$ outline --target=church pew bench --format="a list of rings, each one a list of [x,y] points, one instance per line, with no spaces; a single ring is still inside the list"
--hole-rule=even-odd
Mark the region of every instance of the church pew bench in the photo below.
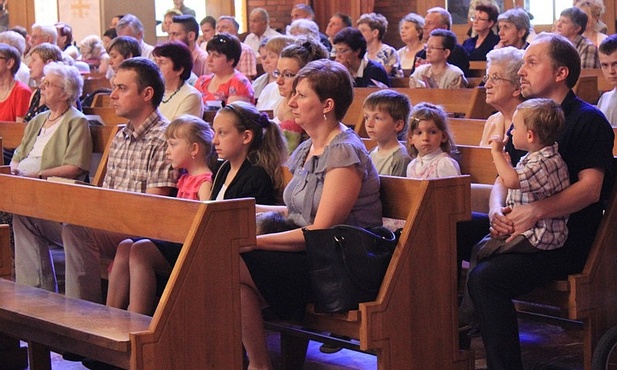
[[[452,133],[454,142],[458,145],[466,145],[477,146],[481,141],[486,119],[479,119],[457,118],[450,117],[448,120],[448,125],[451,133]]]
[[[307,306],[306,318],[300,322],[283,321],[271,318],[266,320],[266,329],[281,332],[281,349],[287,370],[302,368],[307,344],[309,339],[375,354],[377,358],[378,369],[425,369],[428,363],[435,369],[473,369],[474,363],[473,352],[459,350],[457,324],[457,303],[455,225],[457,221],[470,218],[469,196],[470,180],[468,176],[429,180],[419,180],[396,177],[381,176],[381,195],[384,217],[405,220],[405,226],[375,301],[360,303],[359,309],[339,314],[320,314],[314,312],[311,305]],[[341,340],[336,337],[352,337],[356,342]],[[335,336],[325,336],[324,331]]]
[[[601,69],[599,68],[597,69],[582,69],[581,72],[581,76],[595,76],[597,79],[597,84],[598,90],[600,94],[604,92],[609,91],[613,89],[613,86],[605,79]]]
[[[592,75],[584,75],[582,73],[573,89],[574,93],[580,98],[585,101],[593,105],[597,104],[599,99],[600,95],[598,84],[598,76]]]
[[[0,210],[8,212],[100,229],[183,243],[183,248],[163,293],[153,317],[132,313],[18,284],[8,280],[0,280],[0,339],[13,338],[28,342],[31,369],[50,369],[49,351],[72,352],[126,369],[242,369],[238,249],[255,243],[255,216],[254,199],[244,199],[228,201],[201,202],[63,183],[58,183],[0,174],[0,188],[13,190],[0,195]],[[7,250],[8,239],[2,238],[0,250]],[[165,217],[161,217],[161,210],[165,210]]]
[[[482,77],[486,74],[487,66],[487,62],[485,61],[470,61],[469,72],[467,77]]]
[[[91,107],[83,107],[83,113],[87,115],[99,115],[104,125],[112,125],[125,124],[127,121],[127,119],[122,117],[117,116],[114,108],[110,107],[100,107],[95,106]]]
[[[109,81],[104,74],[96,73],[92,73],[83,75],[84,79],[83,91],[83,95],[86,95],[100,89],[112,89]]]
[[[611,197],[583,269],[580,273],[569,275],[567,279],[554,281],[523,296],[516,299],[516,307],[521,316],[526,317],[538,318],[542,320],[555,318],[555,322],[570,322],[583,329],[583,345],[584,369],[590,370],[593,352],[598,341],[606,331],[617,324],[617,295],[614,290],[617,285],[617,227],[617,186],[613,186]],[[617,158],[613,158],[613,169],[617,169]]]
[[[485,119],[496,110],[485,102],[486,90],[482,87],[474,88],[450,89],[423,89],[401,88],[393,88],[391,89],[407,95],[410,99],[413,105],[423,102],[428,102],[437,105],[441,105],[447,113],[453,116],[480,119]],[[342,122],[347,125],[355,128],[355,131],[362,137],[367,137],[363,122],[363,102],[370,93],[381,90],[377,88],[354,88],[354,98]]]
[[[93,144],[93,156],[90,168],[91,183],[101,187],[107,162],[107,154],[113,138],[120,129],[124,127],[123,125],[113,125],[109,126],[103,125],[91,125],[90,128]],[[20,145],[24,132],[26,124],[19,122],[0,122],[0,138],[2,138],[2,148],[15,149]]]

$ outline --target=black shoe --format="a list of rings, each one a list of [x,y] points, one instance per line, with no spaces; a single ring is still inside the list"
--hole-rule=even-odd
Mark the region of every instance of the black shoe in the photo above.
[[[94,370],[124,370],[120,368],[113,365],[107,364],[96,360],[85,358],[82,362],[83,366],[84,366],[89,369]]]
[[[340,351],[341,349],[342,351],[342,347],[334,346],[326,344],[322,344],[320,348],[319,349],[320,352],[327,354],[332,354]]]
[[[469,350],[471,346],[471,337],[467,334],[469,334],[469,330],[460,331],[459,329],[459,346],[460,350]]]
[[[74,353],[68,352],[66,352],[62,354],[62,356],[63,360],[67,361],[78,362],[82,361],[86,358],[85,357]]]

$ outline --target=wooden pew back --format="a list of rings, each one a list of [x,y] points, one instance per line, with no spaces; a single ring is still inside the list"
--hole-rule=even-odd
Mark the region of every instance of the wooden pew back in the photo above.
[[[423,89],[401,88],[391,88],[407,95],[414,105],[421,102],[428,102],[434,104],[443,106],[446,112],[467,118],[486,119],[495,109],[488,105],[485,101],[486,92],[484,88],[480,87],[476,88],[452,89]],[[345,116],[342,122],[349,126],[354,126],[356,131],[363,137],[367,137],[366,132],[363,126],[363,102],[370,93],[380,90],[376,88],[354,88],[354,99]]]
[[[248,199],[207,203],[143,194],[131,193],[93,187],[0,175],[0,188],[13,190],[3,193],[0,202],[0,210],[8,212],[105,230],[185,243],[156,311],[152,318],[7,282],[0,284],[0,331],[29,341],[32,348],[48,354],[49,348],[73,352],[125,368],[135,369],[194,368],[196,363],[203,369],[226,368],[240,369],[242,365],[240,326],[238,247],[255,244],[254,200]]]
[[[493,185],[497,176],[497,173],[489,147],[484,147],[461,145],[457,145],[458,155],[454,157],[458,161],[462,174],[470,175],[472,184],[473,183]]]
[[[463,145],[478,146],[481,140],[486,120],[482,119],[454,118],[449,118],[448,121],[450,132],[452,133],[454,142],[458,145]]]
[[[309,309],[301,326],[319,332],[323,331],[358,339],[360,351],[370,351],[378,356],[378,369],[425,369],[427,364],[440,369],[469,369],[473,367],[473,357],[470,353],[459,351],[456,313],[457,309],[455,222],[468,218],[470,213],[469,199],[470,177],[458,177],[430,180],[419,180],[381,176],[381,195],[384,216],[406,220],[401,236],[375,301],[361,303],[358,310],[340,314],[318,314]],[[295,331],[294,326],[286,323],[269,322],[267,327],[282,331],[282,343],[291,344],[290,336],[307,334],[302,329]],[[301,364],[295,363],[288,368],[300,368]],[[437,311],[431,307],[441,307]]]
[[[114,136],[124,126],[101,126],[91,125],[90,127],[93,143],[93,156],[90,169],[91,183],[98,186],[102,185],[107,162],[108,151]],[[21,144],[26,124],[17,122],[0,122],[0,137],[2,141],[3,148],[15,149]]]
[[[594,75],[581,75],[578,80],[576,84],[573,88],[574,93],[580,98],[585,101],[593,105],[597,104],[600,96],[598,85],[598,77]]]
[[[490,185],[494,184],[497,173],[496,169],[493,163],[492,156],[488,147],[469,146],[464,145],[457,146],[458,153],[453,154],[453,158],[456,159],[459,164],[462,175],[470,175],[471,183],[478,184],[485,184]],[[372,150],[376,146],[376,142],[374,140],[362,138],[363,142],[368,151]]]

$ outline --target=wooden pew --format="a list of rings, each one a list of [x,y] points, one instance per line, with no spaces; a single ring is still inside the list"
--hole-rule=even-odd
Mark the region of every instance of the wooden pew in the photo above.
[[[132,313],[18,284],[0,279],[0,331],[5,337],[22,339],[29,343],[31,369],[50,368],[49,350],[72,352],[126,369],[242,369],[238,249],[255,243],[255,216],[254,200],[246,199],[206,203],[144,194],[132,193],[4,175],[0,175],[0,188],[12,190],[0,194],[0,210],[13,213],[112,231],[185,243],[153,317]],[[2,250],[6,249],[7,239],[2,239]]]
[[[581,72],[581,76],[595,76],[597,79],[597,86],[600,93],[602,93],[613,89],[613,86],[605,79],[601,69],[582,69]]]
[[[281,346],[287,369],[301,369],[308,339],[377,354],[378,369],[426,369],[428,364],[435,369],[472,369],[474,365],[473,353],[459,350],[458,340],[455,229],[455,222],[469,218],[470,212],[469,199],[470,177],[456,177],[432,180],[418,180],[381,176],[381,197],[385,217],[406,220],[405,226],[377,297],[374,301],[360,304],[359,309],[340,314],[316,314],[309,305],[305,320],[301,322],[267,321],[266,328],[281,332]],[[318,334],[324,332],[359,340],[359,345]]]
[[[93,92],[100,89],[112,89],[109,81],[104,74],[96,73],[98,74],[87,74],[82,77],[84,77],[83,94],[84,96]]]
[[[482,77],[486,74],[487,66],[487,62],[485,61],[470,61],[470,65],[469,70],[468,77]]]
[[[476,184],[480,184],[493,185],[497,176],[497,172],[493,163],[492,156],[488,147],[482,147],[466,145],[458,145],[457,148],[458,153],[454,153],[453,157],[459,164],[462,175],[470,175],[471,183]],[[363,142],[368,151],[371,151],[376,146],[376,142],[374,140],[363,138]]]
[[[392,88],[392,89],[408,95],[414,105],[421,102],[428,102],[443,106],[446,111],[455,116],[463,116],[466,118],[486,119],[495,109],[488,105],[485,101],[485,88],[445,89],[422,89],[400,88]],[[342,121],[346,125],[354,127],[361,137],[367,137],[366,132],[363,126],[363,102],[370,93],[380,90],[376,88],[355,88],[353,101]]]
[[[538,318],[542,320],[553,317],[566,320],[553,320],[563,323],[567,320],[576,323],[583,331],[584,369],[590,370],[593,352],[598,341],[606,331],[617,324],[617,295],[614,290],[617,285],[617,270],[614,265],[617,260],[617,249],[615,245],[617,237],[617,186],[614,185],[608,207],[603,217],[586,262],[581,273],[570,275],[564,280],[554,281],[524,296],[517,298],[516,306],[521,316]],[[617,158],[613,159],[613,168],[617,170]]]
[[[26,124],[22,122],[0,121],[0,136],[2,139],[2,144],[4,149],[13,149],[17,148],[20,144],[22,139]],[[5,163],[6,166],[10,163]]]
[[[107,162],[108,149],[111,144],[112,140],[115,135],[124,125],[106,126],[101,126],[91,125],[90,128],[93,144],[93,156],[90,169],[91,183],[101,187]],[[26,124],[15,122],[0,122],[0,137],[2,141],[3,148],[15,149],[20,145],[24,132]]]
[[[472,183],[493,185],[495,181],[497,174],[489,147],[483,147],[463,145],[456,145],[459,153],[455,157],[459,164],[462,174],[470,175]]]
[[[449,118],[448,121],[450,132],[452,133],[454,142],[458,145],[466,145],[477,146],[481,140],[486,120],[482,119],[454,118]]]
[[[580,98],[585,101],[593,105],[597,104],[599,99],[600,95],[598,88],[598,77],[594,75],[581,75],[578,80],[576,84],[573,88],[574,93]]]
[[[102,120],[105,125],[114,125],[123,124],[127,123],[127,119],[122,117],[117,116],[114,108],[110,107],[84,107],[82,112],[86,115],[96,115],[100,116]]]

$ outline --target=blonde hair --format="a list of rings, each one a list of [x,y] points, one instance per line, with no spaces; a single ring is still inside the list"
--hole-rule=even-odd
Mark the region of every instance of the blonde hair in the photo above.
[[[216,164],[217,158],[213,143],[214,131],[208,123],[197,117],[185,114],[174,119],[167,127],[165,133],[167,139],[180,139],[187,140],[190,144],[197,143],[202,150],[206,163],[210,168],[214,168]]]
[[[454,142],[448,126],[447,115],[443,107],[424,102],[422,102],[413,107],[411,113],[409,130],[408,132],[407,149],[409,154],[413,159],[418,155],[418,151],[409,139],[413,135],[414,131],[418,128],[420,121],[426,121],[430,120],[434,122],[438,129],[443,132],[446,140],[442,142],[440,146],[443,151],[447,153],[452,153],[456,151],[456,146]]]
[[[539,98],[535,98],[523,102],[517,106],[516,111],[522,115],[524,123],[527,129],[532,131],[536,135],[543,146],[551,145],[556,142],[565,124],[565,118],[564,113],[560,105],[555,102],[551,99]]]

